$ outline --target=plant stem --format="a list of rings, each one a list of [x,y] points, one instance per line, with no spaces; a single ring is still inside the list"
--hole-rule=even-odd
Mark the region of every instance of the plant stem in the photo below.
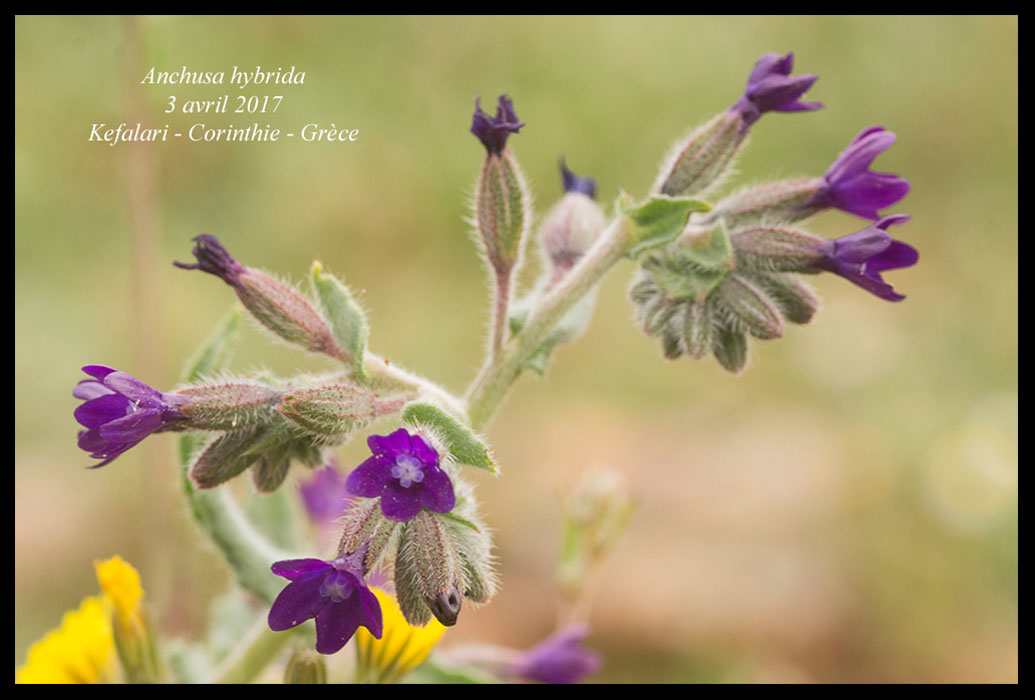
[[[538,349],[561,319],[579,300],[593,289],[616,262],[625,254],[634,231],[626,217],[619,216],[612,221],[589,250],[560,282],[546,293],[531,312],[521,331],[504,346],[502,351],[489,359],[467,392],[467,413],[473,428],[478,431],[485,426],[502,401],[513,382],[521,372],[526,361]]]
[[[269,629],[265,613],[259,617],[242,638],[239,643],[219,665],[211,673],[204,683],[235,684],[248,683],[256,678],[262,671],[277,655],[288,640],[296,635],[286,632],[275,632]]]
[[[491,333],[490,359],[495,359],[501,352],[508,328],[508,315],[511,287],[511,270],[502,271],[497,269],[494,304]]]

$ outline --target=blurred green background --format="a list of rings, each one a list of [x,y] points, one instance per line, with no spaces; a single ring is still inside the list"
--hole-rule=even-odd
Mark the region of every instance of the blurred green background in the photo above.
[[[477,480],[496,537],[504,584],[493,604],[464,614],[442,647],[479,640],[525,648],[551,632],[559,600],[552,578],[560,537],[559,496],[588,468],[608,467],[623,473],[638,507],[627,532],[595,583],[589,645],[606,657],[597,681],[1013,682],[1017,677],[1017,17],[301,17],[17,17],[15,24],[15,290],[16,294],[15,665],[23,663],[26,648],[96,587],[91,560],[119,553],[139,567],[155,615],[169,635],[196,638],[205,626],[208,601],[229,585],[222,563],[186,517],[169,435],[152,438],[98,472],[75,444],[72,388],[84,363],[107,363],[166,389],[233,300],[231,291],[212,277],[173,269],[171,260],[190,260],[190,237],[212,232],[245,262],[302,281],[315,257],[362,293],[376,351],[461,393],[480,365],[487,319],[485,275],[463,219],[483,150],[468,130],[476,94],[489,106],[505,91],[528,126],[510,143],[534,186],[539,215],[559,196],[558,155],[600,183],[599,198],[608,206],[621,189],[642,196],[672,140],[737,100],[754,61],[766,51],[795,51],[796,72],[821,76],[807,97],[826,103],[820,112],[763,116],[729,186],[822,172],[859,129],[879,123],[899,136],[875,167],[910,179],[913,191],[894,210],[914,217],[894,233],[920,250],[920,264],[888,277],[909,299],[890,305],[831,275],[815,279],[825,307],[811,327],[791,327],[782,340],[754,344],[752,365],[742,377],[730,377],[713,360],[665,362],[656,343],[633,326],[625,289],[634,267],[626,262],[606,281],[588,335],[558,353],[546,380],[524,377],[487,431],[505,475]],[[137,148],[87,142],[92,122],[171,126],[257,122],[291,131],[311,122],[360,129],[356,144],[162,142]],[[305,70],[305,85],[270,88],[138,85],[146,70],[229,70]],[[278,113],[268,116],[163,114],[170,93],[182,100],[241,94],[284,94]],[[326,367],[247,328],[235,366],[267,366],[282,374]],[[810,230],[832,238],[861,229],[863,221],[834,211],[813,220]],[[362,458],[361,444],[338,450],[345,466]]]

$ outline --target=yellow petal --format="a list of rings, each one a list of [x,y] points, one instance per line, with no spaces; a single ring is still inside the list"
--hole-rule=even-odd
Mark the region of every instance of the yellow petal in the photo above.
[[[140,618],[140,602],[144,594],[138,571],[117,555],[103,561],[94,561],[95,570],[102,590],[107,597],[112,601],[119,617],[125,624]]]
[[[16,671],[16,683],[101,683],[110,681],[115,671],[115,650],[107,600],[97,596],[84,598],[78,610],[65,612],[60,627],[47,633],[43,638],[30,647],[25,665]]]
[[[366,628],[361,627],[356,634],[359,670],[362,678],[376,682],[390,682],[400,678],[421,664],[444,633],[446,628],[434,618],[426,627],[415,627],[407,623],[395,599],[383,590],[372,588],[380,604],[383,622],[383,633],[380,640],[374,638]]]

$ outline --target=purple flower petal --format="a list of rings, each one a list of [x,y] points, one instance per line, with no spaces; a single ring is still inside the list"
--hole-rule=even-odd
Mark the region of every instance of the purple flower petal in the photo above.
[[[285,560],[275,562],[271,567],[272,572],[277,575],[293,580],[301,578],[320,571],[326,572],[332,569],[332,565],[325,561],[313,558],[303,558],[305,559]]]
[[[102,396],[116,393],[99,381],[93,380],[83,380],[78,383],[73,391],[73,397],[84,400],[88,400]]]
[[[95,379],[80,380],[73,391],[73,396],[85,401],[74,410],[74,418],[88,430],[79,432],[78,441],[79,447],[90,453],[91,457],[105,460],[92,468],[104,466],[151,434],[184,417],[179,408],[186,399],[160,392],[128,374],[103,365],[86,365],[82,370]]]
[[[273,603],[268,616],[268,624],[271,630],[280,631],[294,627],[318,615],[325,608],[326,600],[320,592],[326,573],[315,572],[288,584],[281,592]]]
[[[107,375],[103,381],[105,386],[146,408],[153,408],[162,406],[162,400],[163,394],[125,372],[116,371]]]
[[[426,469],[419,499],[420,505],[434,512],[445,513],[452,511],[455,505],[455,494],[452,483],[448,475],[438,467]]]
[[[819,77],[811,74],[790,77],[793,66],[793,52],[781,57],[775,53],[767,53],[757,61],[749,77],[744,95],[730,108],[731,112],[740,116],[743,120],[745,128],[759,119],[763,113],[772,111],[787,112],[809,111],[819,109],[824,105],[818,102],[804,102],[799,99],[811,88]]]
[[[578,176],[567,168],[563,157],[560,161],[560,166],[562,177],[563,188],[566,193],[575,192],[583,194],[591,198],[595,197],[597,183],[594,178],[582,177]]]
[[[381,495],[381,509],[384,516],[392,520],[403,522],[407,521],[415,517],[422,507],[420,497],[423,490],[420,486],[402,487],[398,481],[392,480],[385,487]]]
[[[333,465],[329,464],[314,473],[313,478],[300,485],[300,489],[307,512],[314,522],[322,525],[333,522],[343,514],[351,497],[347,487],[347,480]]]
[[[102,365],[88,365],[81,368],[82,371],[98,380],[102,380],[109,374],[116,371],[114,368]]]
[[[118,394],[110,394],[91,399],[76,408],[73,415],[79,423],[87,428],[96,429],[108,422],[125,416],[132,405],[130,401]]]
[[[358,606],[351,605],[344,602],[324,606],[316,617],[317,640],[316,651],[323,654],[332,654],[341,650],[359,627]],[[356,598],[355,593],[349,598]]]
[[[903,215],[886,216],[874,224],[860,231],[833,241],[826,241],[815,249],[824,256],[818,264],[818,268],[835,273],[880,298],[889,301],[901,301],[905,296],[895,292],[892,286],[884,281],[881,275],[883,271],[911,266],[918,261],[918,253],[912,246],[892,239],[886,230],[889,226],[905,222],[910,217]]]
[[[275,562],[271,568],[276,574],[295,579],[281,591],[269,612],[268,623],[271,629],[279,631],[293,627],[315,617],[317,633],[316,651],[330,655],[340,650],[353,635],[359,626],[365,626],[379,639],[382,632],[382,621],[379,602],[363,581],[362,573],[347,556],[330,562],[314,559],[304,559]]]
[[[437,465],[439,462],[439,454],[419,435],[409,436],[409,448],[412,454],[424,465]],[[403,430],[404,434],[407,431]]]
[[[386,436],[371,435],[367,438],[368,446],[373,454],[377,456],[389,456],[394,460],[395,455],[408,449],[410,444],[409,439],[409,434],[405,429],[401,428]]]
[[[891,146],[896,140],[896,135],[880,126],[872,126],[861,131],[838,157],[823,176],[823,184],[811,201],[809,205],[823,207],[834,207],[858,216],[875,220],[880,218],[880,211],[898,202],[908,194],[910,185],[908,181],[894,174],[874,172],[868,169],[877,156]]]
[[[599,655],[582,647],[581,643],[588,634],[588,627],[583,624],[573,624],[561,630],[526,652],[514,665],[512,672],[526,679],[552,684],[567,684],[576,683],[598,670],[602,663]]]
[[[372,456],[366,460],[350,473],[346,480],[346,488],[348,492],[356,496],[371,498],[378,497],[386,486],[391,476],[390,470],[391,465],[384,457]]]
[[[156,430],[162,425],[162,413],[153,409],[137,410],[125,416],[108,422],[98,428],[100,435],[104,438],[113,442],[139,442]]]
[[[476,109],[472,120],[471,133],[477,136],[489,153],[498,155],[505,149],[507,140],[510,134],[518,132],[526,123],[519,121],[513,107],[513,102],[507,95],[501,95],[498,99],[497,111],[495,117],[491,118],[480,108],[480,97],[476,99]]]
[[[247,268],[233,258],[216,237],[208,234],[202,234],[192,239],[196,242],[192,252],[198,263],[189,263],[173,262],[174,266],[184,269],[197,269],[221,278],[228,284],[236,288],[240,287],[240,277],[246,272]]]

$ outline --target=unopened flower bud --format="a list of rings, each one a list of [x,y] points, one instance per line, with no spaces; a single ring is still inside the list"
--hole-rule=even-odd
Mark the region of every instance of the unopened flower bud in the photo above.
[[[462,566],[455,540],[442,517],[425,509],[404,525],[401,531],[394,569],[396,590],[400,607],[406,620],[413,625],[423,627],[433,616],[447,627],[456,623],[462,601],[458,583],[463,580]]]
[[[588,250],[604,227],[606,222],[603,212],[593,199],[596,187],[595,179],[579,177],[569,170],[562,160],[560,164],[565,194],[544,218],[540,231],[541,246],[552,268],[544,289],[550,288],[560,280]]]
[[[329,324],[305,297],[291,285],[284,283],[257,269],[246,267],[233,258],[214,235],[202,234],[193,239],[196,243],[193,252],[198,262],[189,264],[174,261],[175,266],[185,269],[198,269],[221,278],[234,289],[244,306],[262,325],[287,342],[301,346],[310,351],[329,355],[350,364],[353,359],[337,342]]]
[[[327,684],[326,664],[322,655],[307,649],[299,649],[292,655],[285,670],[284,684]]]
[[[104,561],[94,561],[95,571],[102,590],[112,605],[112,630],[116,649],[128,682],[135,683],[153,683],[159,681],[160,670],[154,643],[142,601],[144,594],[139,575],[135,568],[116,555]]]
[[[274,408],[281,400],[282,394],[279,390],[257,383],[232,381],[205,385],[191,386],[172,392],[188,401],[179,409],[188,419],[190,429],[205,430],[232,430],[255,424],[268,423],[271,419]]]
[[[481,109],[478,99],[471,129],[486,148],[486,156],[475,189],[474,222],[485,247],[486,256],[498,277],[509,277],[509,272],[516,264],[521,252],[521,245],[531,218],[528,188],[515,158],[505,144],[510,133],[516,133],[525,123],[518,121],[510,98],[504,95],[499,97],[496,116],[490,119]]]
[[[565,520],[558,574],[559,581],[570,594],[575,595],[581,587],[588,569],[601,560],[616,543],[623,532],[633,509],[622,474],[612,471],[592,471],[585,474],[564,500]]]
[[[665,160],[652,191],[671,196],[687,196],[698,195],[718,183],[726,172],[745,141],[750,127],[763,113],[770,111],[792,112],[818,109],[823,105],[813,102],[802,102],[798,100],[818,78],[813,75],[789,76],[794,62],[792,52],[782,57],[774,53],[769,53],[759,59],[750,75],[744,95],[729,109],[694,131],[676,145]]]
[[[823,256],[817,250],[817,246],[823,244],[825,239],[804,231],[788,227],[756,225],[736,231],[730,236],[735,252],[738,266],[763,271],[798,272],[807,272],[814,271],[815,266]]]
[[[333,439],[348,435],[377,417],[391,414],[401,409],[405,403],[404,399],[391,397],[384,399],[371,392],[347,384],[336,384],[295,390],[286,393],[276,410],[297,426],[314,435]]]

